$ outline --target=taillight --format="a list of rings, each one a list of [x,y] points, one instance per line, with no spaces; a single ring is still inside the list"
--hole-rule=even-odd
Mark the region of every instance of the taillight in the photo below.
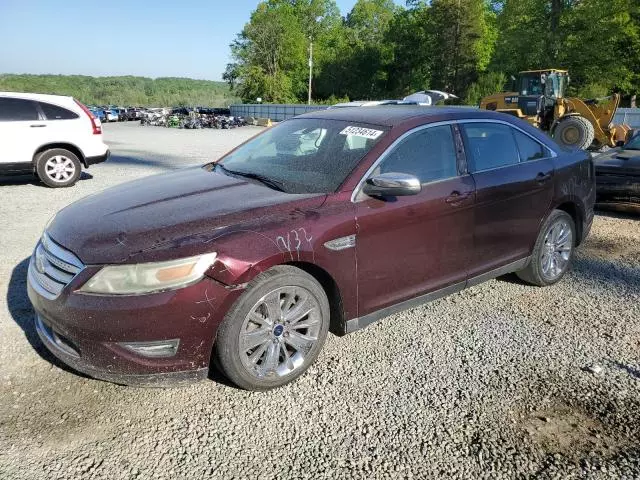
[[[93,134],[96,135],[102,134],[101,126],[99,122],[89,109],[83,104],[74,98],[75,102],[83,111],[89,118],[91,122]]]

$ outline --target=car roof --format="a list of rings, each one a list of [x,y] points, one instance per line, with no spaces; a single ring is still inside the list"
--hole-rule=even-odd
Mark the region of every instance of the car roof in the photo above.
[[[47,101],[67,101],[73,98],[71,96],[67,96],[47,94],[32,93],[16,92],[0,92],[0,97],[10,97],[26,99]]]
[[[461,107],[440,107],[405,105],[383,105],[365,108],[353,107],[347,107],[314,111],[301,115],[295,118],[330,119],[392,127],[419,117],[424,117],[426,123],[433,121],[448,119],[479,118],[505,118],[501,115],[490,111]]]

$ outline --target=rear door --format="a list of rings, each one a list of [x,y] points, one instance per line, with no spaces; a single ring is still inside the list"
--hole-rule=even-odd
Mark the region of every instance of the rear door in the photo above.
[[[87,137],[87,133],[91,127],[87,125],[86,117],[81,118],[79,114],[68,108],[48,102],[38,102],[42,115],[43,120],[40,123],[44,126],[40,128],[40,146],[52,142],[67,142],[79,147],[81,146],[79,140]]]
[[[554,173],[553,152],[529,135],[505,122],[487,121],[461,122],[469,169],[475,181],[476,195],[474,238],[474,252],[469,274],[471,278],[509,264],[528,256],[536,239],[541,223],[549,209],[553,196],[553,185],[552,178]]]
[[[0,162],[5,170],[17,170],[28,169],[35,151],[37,140],[40,135],[39,131],[41,123],[36,102],[26,99],[6,97],[0,97]]]
[[[357,229],[356,247],[358,286],[358,315],[362,316],[417,296],[445,288],[465,284],[468,263],[473,255],[473,219],[474,189],[472,177],[461,170],[453,127],[449,124],[420,127],[402,137],[381,158],[380,162],[366,178],[382,173],[405,173],[419,177],[423,190],[417,195],[375,199],[361,193],[355,196]]]

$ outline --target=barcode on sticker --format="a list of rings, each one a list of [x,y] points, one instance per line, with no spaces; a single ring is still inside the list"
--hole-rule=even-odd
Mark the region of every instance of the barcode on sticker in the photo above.
[[[379,130],[365,128],[353,126],[349,126],[345,128],[339,133],[342,135],[349,135],[367,138],[370,139],[376,139],[384,132]]]

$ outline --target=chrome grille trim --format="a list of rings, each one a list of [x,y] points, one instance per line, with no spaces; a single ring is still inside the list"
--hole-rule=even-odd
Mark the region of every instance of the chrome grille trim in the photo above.
[[[74,254],[57,244],[45,233],[36,248],[29,263],[28,276],[31,285],[44,297],[52,300],[58,297],[62,291],[84,267],[82,263]]]

